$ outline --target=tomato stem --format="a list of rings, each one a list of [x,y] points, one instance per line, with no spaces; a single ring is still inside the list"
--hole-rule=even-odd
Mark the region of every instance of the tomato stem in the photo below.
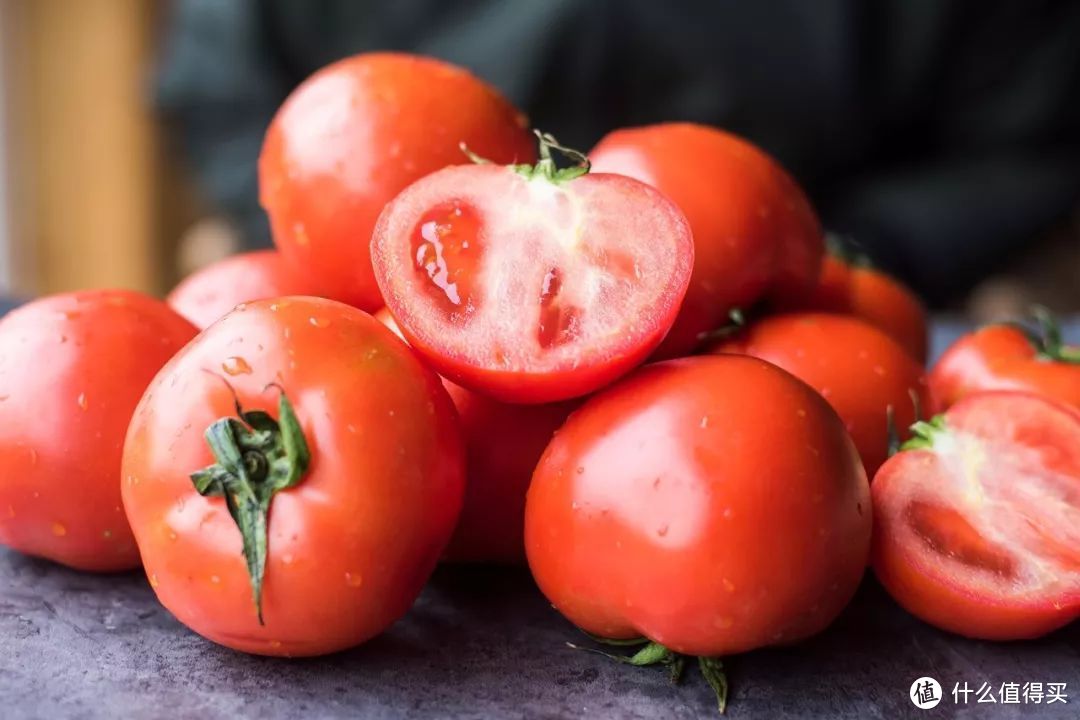
[[[577,150],[563,146],[550,134],[534,130],[539,143],[539,151],[540,159],[535,165],[521,164],[512,167],[516,172],[530,179],[540,177],[556,184],[569,181],[587,174],[590,170],[591,166],[589,159],[585,154]],[[556,150],[576,164],[570,167],[559,169],[556,165],[551,151]]]
[[[1080,347],[1074,347],[1065,344],[1062,337],[1059,324],[1053,313],[1044,306],[1037,305],[1032,307],[1030,313],[1036,321],[1038,329],[1033,329],[1018,320],[1006,323],[1022,332],[1036,351],[1036,357],[1040,360],[1050,362],[1059,362],[1071,364],[1080,364]]]
[[[567,647],[599,655],[620,663],[641,667],[656,665],[661,665],[667,668],[671,682],[677,685],[681,680],[688,656],[674,652],[659,643],[642,638],[637,638],[626,640],[613,640],[586,634],[597,643],[618,646],[644,645],[632,655],[624,655],[609,653],[600,649],[584,647],[568,642]],[[719,658],[702,656],[697,658],[700,672],[716,695],[719,711],[722,715],[726,709],[729,687],[722,662]]]
[[[699,343],[726,339],[740,332],[745,328],[747,321],[744,311],[740,308],[735,307],[728,311],[728,322],[724,325],[715,329],[702,332],[698,334],[697,339]]]
[[[862,245],[850,236],[842,235],[832,232],[826,232],[825,237],[826,253],[851,267],[874,268],[874,265],[869,256],[863,249]]]
[[[237,417],[223,417],[211,424],[205,432],[205,438],[217,462],[190,474],[195,489],[203,496],[224,498],[230,514],[241,533],[244,554],[260,625],[264,624],[262,610],[262,590],[268,547],[268,517],[271,500],[278,491],[298,485],[310,464],[310,453],[298,420],[284,391],[279,386],[278,421],[262,410],[244,411],[237,397],[235,403]]]
[[[918,420],[909,427],[913,436],[899,447],[900,451],[932,447],[937,435],[947,430],[945,417],[942,413],[927,421]]]

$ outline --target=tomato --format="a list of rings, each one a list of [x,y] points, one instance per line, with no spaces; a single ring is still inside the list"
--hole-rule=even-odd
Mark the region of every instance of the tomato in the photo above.
[[[467,478],[464,501],[457,527],[444,555],[445,560],[455,562],[521,564],[525,561],[523,535],[525,497],[535,466],[548,443],[578,403],[573,401],[535,405],[518,405],[500,402],[444,379],[443,383],[457,410],[465,441]],[[391,314],[385,308],[374,315],[400,337],[401,333]]]
[[[99,290],[52,295],[22,306],[0,320],[0,542],[18,551],[50,559],[80,570],[110,572],[138,567],[139,555],[121,505],[119,482],[123,439],[138,400],[158,369],[198,331],[159,300],[134,292],[119,290]]]
[[[892,338],[870,324],[849,316],[806,313],[766,317],[752,324],[741,333],[710,348],[712,353],[743,353],[763,359],[786,370],[818,390],[838,413],[852,437],[870,477],[887,458],[890,438],[887,408],[892,407],[897,428],[906,428],[918,419],[915,411],[928,406],[923,368]]]
[[[170,306],[202,330],[241,303],[262,299],[293,295],[317,295],[317,285],[292,271],[280,253],[270,250],[237,254],[206,266],[188,276],[170,292],[166,300]]]
[[[384,205],[410,183],[445,166],[468,162],[458,144],[498,162],[532,162],[535,152],[525,118],[493,88],[463,69],[435,59],[396,53],[375,53],[352,56],[322,68],[293,91],[270,124],[259,160],[260,201],[269,215],[274,242],[289,262],[308,273],[324,295],[373,311],[382,306],[369,258],[369,242],[375,222]]]
[[[456,523],[463,496],[464,452],[453,408],[437,377],[382,325],[361,311],[330,300],[291,297],[242,305],[206,330],[161,370],[140,402],[127,436],[123,461],[123,500],[149,579],[160,601],[185,625],[216,643],[255,654],[294,656],[318,655],[351,647],[381,632],[409,608],[441,555]]]
[[[974,638],[1005,640],[1037,637],[1080,618],[1080,413],[1074,408],[1028,393],[994,392],[970,395],[930,423],[919,423],[918,436],[881,468],[872,486],[875,520],[873,566],[883,585],[904,608],[939,628]]]
[[[541,136],[542,160],[534,167],[479,164],[444,169],[416,182],[385,207],[372,240],[372,257],[383,296],[408,341],[444,376],[468,388],[507,402],[544,403],[585,395],[615,379],[646,359],[671,327],[688,284],[693,263],[693,241],[684,215],[671,201],[646,184],[618,175],[588,173],[588,161],[579,153],[559,147],[550,136]],[[567,153],[581,165],[557,171],[550,156],[552,149]]]
[[[778,367],[749,356],[727,355],[681,359],[649,365],[585,402],[556,435],[537,466],[527,497],[525,528],[527,559],[540,589],[562,614],[589,634],[616,639],[642,636],[676,653],[714,657],[807,638],[828,626],[853,596],[867,564],[871,532],[869,488],[855,449],[838,416],[814,390]]]
[[[1037,333],[1013,324],[990,325],[963,336],[947,349],[929,374],[928,383],[934,407],[939,411],[946,409],[971,393],[990,390],[1014,390],[1038,393],[1080,408],[1080,347],[1064,345],[1055,321],[1049,314],[1039,311],[1041,332]]]
[[[767,294],[783,297],[799,297],[814,287],[824,248],[820,223],[803,192],[774,159],[746,140],[714,128],[686,123],[670,123],[615,131],[604,137],[589,155],[595,170],[627,175],[653,185],[674,201],[687,215],[694,237],[695,264],[690,286],[676,322],[656,356],[673,357],[687,354],[697,346],[699,334],[724,325],[731,309],[745,309]]]
[[[926,311],[917,296],[892,277],[866,264],[850,263],[839,257],[829,255],[825,258],[818,284],[810,294],[789,304],[786,309],[850,314],[867,321],[892,336],[919,362],[926,362],[928,335]]]

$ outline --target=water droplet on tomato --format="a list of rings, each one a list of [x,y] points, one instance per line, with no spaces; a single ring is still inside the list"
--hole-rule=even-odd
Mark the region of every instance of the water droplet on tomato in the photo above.
[[[883,377],[886,375],[886,371],[884,367],[880,365],[875,365],[873,368],[873,372],[877,375]]]
[[[425,213],[414,230],[411,244],[416,271],[426,276],[428,294],[435,299],[443,311],[459,322],[465,319],[475,306],[472,276],[480,261],[483,250],[480,219],[474,210],[457,200],[437,205]]]
[[[210,579],[213,584],[220,584],[220,577],[217,575],[212,575]]]
[[[224,372],[231,376],[235,376],[243,374],[250,374],[252,369],[248,362],[243,357],[235,356],[231,356],[224,361],[221,366]]]
[[[51,528],[52,534],[58,537],[66,536],[67,532],[66,527],[62,523],[58,522],[53,522]]]
[[[159,581],[156,573],[152,573],[149,577],[149,582],[152,588],[157,588],[159,585]]]
[[[282,557],[283,564],[288,565],[292,564],[294,560],[294,556],[290,553],[285,553]]]
[[[88,409],[88,401],[85,392],[78,394],[77,403],[80,408],[84,411]]]
[[[585,468],[583,466],[579,466],[575,469],[577,474],[582,474],[585,472]]]
[[[107,529],[102,532],[102,537],[107,540],[112,538],[112,531]]]
[[[172,531],[171,530],[168,534],[168,536],[169,540],[174,542],[176,541],[178,537],[176,532]]]
[[[68,337],[65,335],[61,335],[59,339],[60,343],[64,344],[68,342]]]
[[[734,624],[734,620],[729,616],[716,616],[713,623],[717,629],[726,629],[731,628]]]
[[[558,298],[562,287],[562,272],[554,267],[548,270],[542,281],[539,299],[540,309],[537,331],[537,340],[540,346],[545,349],[564,344],[578,336],[581,312],[580,308],[560,302]]]
[[[38,461],[38,452],[33,448],[29,448],[28,452],[29,458],[29,462],[31,466],[35,466]]]
[[[324,328],[328,327],[332,323],[329,319],[312,316],[308,319],[311,325],[317,328]]]
[[[722,584],[724,588],[727,592],[731,593],[735,591],[735,586],[733,582],[729,579],[725,577],[726,578],[722,578]]]
[[[354,434],[357,432],[357,428],[353,424],[349,423],[346,427],[347,431]]]
[[[665,524],[659,527],[656,532],[659,537],[665,537],[669,530],[669,525]]]
[[[699,426],[700,424],[700,428],[704,429],[708,427],[709,423],[709,417],[707,416],[703,416],[700,421]]]
[[[350,587],[359,588],[363,583],[363,579],[360,573],[346,571],[345,576],[345,582]]]
[[[293,229],[294,241],[301,246],[307,246],[310,241],[304,224],[299,222],[294,224]]]

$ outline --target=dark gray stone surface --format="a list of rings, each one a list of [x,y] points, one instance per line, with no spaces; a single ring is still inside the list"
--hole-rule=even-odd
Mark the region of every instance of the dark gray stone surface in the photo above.
[[[679,687],[671,686],[662,670],[633,668],[565,647],[565,641],[583,638],[544,601],[524,569],[441,567],[411,612],[382,636],[355,650],[321,659],[279,660],[247,656],[213,645],[182,627],[158,604],[141,573],[106,576],[82,574],[0,549],[0,719],[32,718],[169,718],[207,720],[242,718],[558,718],[683,718],[716,716],[712,693],[694,670]],[[854,602],[826,633],[796,647],[755,652],[728,661],[732,692],[728,717],[785,720],[789,718],[1080,718],[1080,623],[1038,641],[997,644],[965,640],[931,629],[900,610],[872,579],[867,579]],[[977,689],[986,682],[997,692],[1003,682],[1066,682],[1070,704],[1014,705],[954,704],[950,691],[956,682]],[[936,678],[945,687],[945,699],[935,710],[917,710],[908,699],[909,685],[923,674]],[[939,323],[935,346],[940,348],[950,330]]]

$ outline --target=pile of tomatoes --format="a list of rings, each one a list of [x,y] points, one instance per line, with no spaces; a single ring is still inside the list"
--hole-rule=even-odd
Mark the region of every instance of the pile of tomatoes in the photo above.
[[[184,281],[164,302],[130,291],[85,291],[39,299],[0,320],[0,543],[85,571],[117,571],[142,566],[160,601],[185,625],[215,642],[253,654],[296,656],[334,652],[370,639],[406,613],[439,561],[526,563],[556,609],[599,642],[640,646],[628,662],[665,665],[677,678],[691,657],[723,701],[727,688],[719,658],[765,646],[797,642],[826,628],[851,600],[869,565],[899,603],[929,623],[967,636],[1004,639],[1034,637],[1080,616],[1080,350],[1065,345],[1046,316],[1040,332],[1014,325],[988,327],[962,338],[926,376],[926,318],[919,301],[896,281],[856,259],[827,254],[822,229],[803,191],[772,158],[744,139],[711,127],[679,123],[612,131],[587,156],[528,129],[525,118],[490,86],[445,62],[400,54],[365,54],[342,60],[314,74],[287,99],[268,130],[259,163],[260,191],[278,249],[225,260]]]

